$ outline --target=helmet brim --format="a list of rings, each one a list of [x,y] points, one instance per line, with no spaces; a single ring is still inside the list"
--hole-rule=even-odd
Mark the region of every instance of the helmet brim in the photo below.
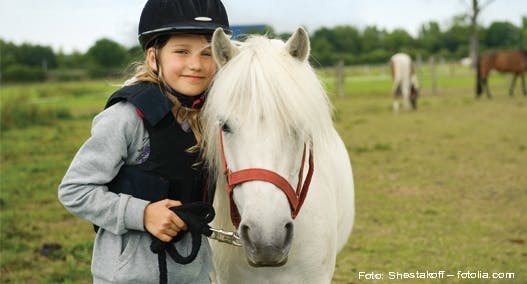
[[[222,28],[226,34],[231,35],[232,33],[231,29],[227,27],[219,26],[216,24],[211,24],[203,23],[202,25],[198,25],[195,23],[186,25],[184,24],[179,24],[176,26],[171,26],[163,27],[158,29],[152,30],[139,34],[138,38],[140,43],[144,50],[148,48],[155,38],[163,35],[180,34],[195,34],[212,35],[217,28]]]

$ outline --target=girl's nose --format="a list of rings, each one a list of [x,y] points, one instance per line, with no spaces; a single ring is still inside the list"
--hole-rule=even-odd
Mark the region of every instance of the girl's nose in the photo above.
[[[188,63],[188,67],[192,70],[200,70],[202,66],[202,64],[201,59],[199,55],[195,55],[190,57]]]

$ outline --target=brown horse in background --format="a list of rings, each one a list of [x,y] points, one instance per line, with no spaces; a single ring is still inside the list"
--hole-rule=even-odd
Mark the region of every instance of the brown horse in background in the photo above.
[[[523,50],[512,50],[510,51],[499,51],[483,54],[479,56],[476,66],[477,80],[477,92],[476,97],[480,97],[484,88],[489,99],[491,95],[488,85],[488,78],[489,72],[493,69],[505,73],[513,73],[514,75],[509,88],[509,95],[512,97],[515,85],[516,78],[521,76],[523,94],[527,96],[527,92],[525,86],[524,72],[527,71],[527,51]]]

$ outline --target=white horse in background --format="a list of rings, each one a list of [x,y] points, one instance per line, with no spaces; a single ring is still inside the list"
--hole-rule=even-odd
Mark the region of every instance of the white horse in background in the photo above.
[[[412,62],[410,56],[404,53],[397,53],[390,58],[390,67],[393,81],[392,90],[394,96],[393,107],[395,113],[399,111],[400,100],[402,99],[403,107],[404,111],[409,111],[411,109],[417,109],[417,99],[419,92],[419,85],[415,70],[415,66]]]
[[[344,144],[333,126],[330,103],[320,82],[308,62],[309,52],[309,36],[300,27],[286,43],[257,35],[236,47],[220,29],[216,30],[211,43],[214,57],[220,68],[210,90],[203,112],[205,151],[208,165],[217,176],[214,206],[217,214],[212,226],[229,230],[236,230],[240,235],[243,248],[212,241],[216,279],[217,283],[330,283],[334,272],[337,254],[348,240],[354,222],[354,187],[350,160]],[[306,191],[306,183],[309,190],[303,200],[298,191]],[[288,186],[292,190],[296,185],[296,193],[285,193]],[[252,176],[241,177],[246,173]]]

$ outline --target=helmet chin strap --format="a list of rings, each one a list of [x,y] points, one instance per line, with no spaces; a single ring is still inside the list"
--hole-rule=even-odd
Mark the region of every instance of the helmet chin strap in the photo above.
[[[174,89],[168,85],[163,83],[164,87],[167,91],[170,94],[176,97],[183,107],[185,107],[195,109],[199,109],[203,106],[207,93],[206,91],[201,93],[201,94],[194,96],[189,96],[182,94]]]

